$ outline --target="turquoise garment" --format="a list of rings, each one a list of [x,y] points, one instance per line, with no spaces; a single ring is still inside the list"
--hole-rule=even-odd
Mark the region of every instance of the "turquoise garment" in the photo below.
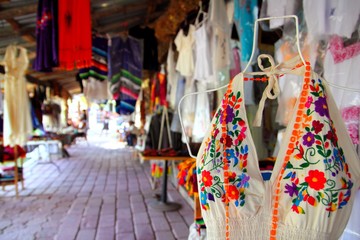
[[[257,18],[258,7],[257,6],[257,0],[234,0],[234,22],[236,23],[240,37],[241,47],[241,62],[248,62],[250,58],[252,50],[253,45],[254,23]]]

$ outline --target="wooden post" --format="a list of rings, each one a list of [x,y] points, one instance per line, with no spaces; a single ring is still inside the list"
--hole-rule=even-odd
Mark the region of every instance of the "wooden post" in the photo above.
[[[17,199],[19,197],[18,184],[19,179],[18,172],[19,174],[18,170],[18,166],[17,162],[18,156],[18,147],[16,144],[14,147],[14,181],[15,187],[16,197]]]
[[[201,218],[202,218],[201,209],[200,204],[199,195],[198,193],[194,193],[194,206],[195,204],[194,211],[194,218],[195,218],[194,220]]]

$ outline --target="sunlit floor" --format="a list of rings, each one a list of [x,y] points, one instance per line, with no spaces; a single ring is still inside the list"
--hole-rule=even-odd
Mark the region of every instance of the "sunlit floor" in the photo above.
[[[189,225],[193,223],[193,210],[185,201],[172,184],[168,185],[168,195],[170,200],[180,203],[183,207],[178,211],[163,213],[149,208],[148,203],[154,201],[154,192],[151,188],[149,180],[150,167],[147,163],[141,164],[134,157],[133,152],[122,143],[118,141],[116,135],[110,134],[91,133],[88,138],[88,142],[81,140],[67,149],[72,157],[65,159],[61,158],[57,159],[53,158],[54,164],[39,164],[36,154],[32,153],[24,168],[25,180],[25,189],[20,191],[20,197],[16,199],[13,186],[7,186],[3,192],[0,188],[0,240],[6,240],[17,239],[21,240],[32,239],[56,239],[61,240],[82,239],[86,240],[97,239],[101,240],[112,239],[126,240],[131,239],[147,240],[154,239],[166,240],[175,239],[187,239],[189,231]]]

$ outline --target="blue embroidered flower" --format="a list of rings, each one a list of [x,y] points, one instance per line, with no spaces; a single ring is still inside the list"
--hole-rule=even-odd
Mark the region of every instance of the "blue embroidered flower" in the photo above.
[[[234,162],[233,166],[236,166],[237,165],[239,160],[238,159],[235,155],[235,153],[234,149],[226,149],[226,156],[228,157],[226,157],[229,163],[230,163],[232,159]]]
[[[200,200],[201,204],[205,205],[207,202],[207,197],[205,192],[201,191],[200,194]]]
[[[238,187],[243,188],[247,188],[249,187],[249,183],[250,177],[244,173],[243,172],[240,176],[240,184],[239,182]]]

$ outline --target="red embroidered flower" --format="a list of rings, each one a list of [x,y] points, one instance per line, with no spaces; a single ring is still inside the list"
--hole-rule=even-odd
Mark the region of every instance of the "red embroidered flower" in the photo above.
[[[332,143],[336,143],[338,140],[338,138],[334,129],[332,132],[330,129],[327,134],[324,136],[332,142]]]
[[[227,188],[227,194],[229,198],[230,199],[237,200],[239,197],[239,193],[238,189],[234,186],[233,185],[229,185]]]
[[[316,134],[320,132],[322,129],[324,125],[324,123],[323,125],[320,121],[316,120],[312,122],[312,125]]]
[[[226,147],[231,147],[233,143],[232,139],[228,134],[226,137]],[[224,139],[222,136],[220,139],[221,144],[222,143],[224,143]]]
[[[325,177],[324,172],[321,172],[317,170],[310,170],[307,177],[305,177],[305,181],[309,184],[309,187],[314,189],[318,191],[324,188],[326,182],[326,178]]]
[[[203,170],[201,174],[202,176],[202,182],[204,183],[205,187],[208,187],[212,185],[212,181],[213,177],[212,177],[210,172],[206,170]]]

